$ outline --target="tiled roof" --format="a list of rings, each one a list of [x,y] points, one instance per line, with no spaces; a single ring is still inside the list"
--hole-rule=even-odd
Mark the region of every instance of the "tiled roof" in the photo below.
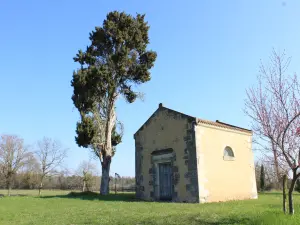
[[[224,123],[218,120],[214,121],[205,120],[190,116],[166,107],[161,103],[160,102],[159,107],[148,119],[140,128],[135,134],[137,134],[145,125],[145,124],[149,123],[150,120],[155,114],[159,109],[163,109],[171,111],[175,113],[182,114],[180,115],[185,116],[195,121],[196,119],[197,124],[204,124],[217,127],[233,130],[247,133],[252,134],[252,131],[248,129],[243,128],[236,126],[230,124]]]
[[[216,122],[205,120],[197,118],[197,123],[200,123],[208,125],[215,126],[228,129],[244,132],[248,133],[252,133],[252,131],[244,128],[239,127],[225,123],[221,122],[217,120],[216,121]]]
[[[197,118],[196,119],[197,123],[201,123],[204,124],[218,127],[227,129],[239,131],[241,132],[245,132],[251,134],[252,132],[251,130],[236,126],[222,122],[218,120],[214,121],[205,120],[203,119]],[[195,118],[195,117],[190,116],[174,110],[167,108],[161,104],[160,102],[159,107],[165,108],[172,111],[180,114],[183,115],[193,118]]]

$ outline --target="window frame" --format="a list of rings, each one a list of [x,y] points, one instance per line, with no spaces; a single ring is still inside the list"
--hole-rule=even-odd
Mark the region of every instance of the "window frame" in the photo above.
[[[231,147],[227,145],[223,150],[223,160],[226,161],[234,161],[235,159],[235,154],[232,148],[233,147]],[[231,151],[233,156],[232,156],[229,154],[228,153],[230,153],[229,150]],[[227,151],[227,155],[225,155],[225,154]]]

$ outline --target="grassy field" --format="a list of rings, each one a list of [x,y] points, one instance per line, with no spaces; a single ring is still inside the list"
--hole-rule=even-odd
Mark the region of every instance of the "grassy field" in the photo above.
[[[52,224],[66,225],[77,224],[126,224],[130,225],[157,224],[165,225],[170,224],[244,224],[282,224],[282,225],[295,224],[300,225],[300,194],[295,194],[295,216],[283,215],[281,211],[281,205],[282,201],[280,193],[270,193],[260,194],[258,200],[251,200],[221,203],[195,204],[140,202],[134,200],[134,194],[130,193],[114,195],[103,197],[94,194],[84,195],[78,193],[71,195],[64,191],[43,191],[43,197],[37,197],[37,191],[13,191],[12,194],[26,196],[0,197],[0,225],[27,224]],[[6,191],[0,190],[0,194],[6,194]]]

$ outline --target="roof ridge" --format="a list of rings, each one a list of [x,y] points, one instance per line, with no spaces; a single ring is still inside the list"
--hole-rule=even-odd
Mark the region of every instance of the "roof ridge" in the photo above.
[[[244,128],[237,126],[222,122],[218,120],[216,120],[216,123],[224,124],[225,125],[240,129],[248,131],[252,131],[252,130]]]
[[[153,116],[155,115],[158,110],[163,108],[174,112],[190,118],[194,120],[196,120],[197,124],[198,122],[201,123],[206,124],[217,127],[225,128],[229,129],[243,132],[248,133],[252,133],[252,130],[251,130],[233,125],[219,121],[219,120],[214,121],[208,120],[203,119],[188,115],[183,113],[169,108],[164,106],[161,102],[159,105],[159,106],[153,113],[139,129],[135,132],[134,137],[142,128],[143,130],[144,125],[148,123]]]
[[[156,113],[158,110],[163,109],[169,110],[175,112],[173,113],[177,113],[192,119],[194,120],[198,119],[197,118],[183,113],[169,108],[164,106],[162,103],[159,103],[159,106],[151,115],[142,125],[134,134],[133,136],[134,136],[141,130],[142,130],[145,125],[146,124],[147,124]]]
[[[197,118],[198,122],[205,124],[212,125],[210,126],[215,126],[225,128],[233,130],[235,130],[248,133],[252,133],[252,130],[247,129],[240,127],[225,123],[218,121],[220,120],[212,121],[199,118]]]

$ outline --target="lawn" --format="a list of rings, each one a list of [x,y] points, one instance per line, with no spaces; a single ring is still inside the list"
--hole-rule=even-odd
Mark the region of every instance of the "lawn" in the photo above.
[[[258,200],[251,200],[222,203],[192,204],[141,202],[134,200],[134,194],[130,193],[100,197],[94,194],[84,195],[77,193],[70,195],[65,191],[44,191],[42,197],[36,196],[37,191],[13,191],[12,195],[22,194],[27,196],[20,196],[4,197],[0,198],[0,225],[27,224],[34,224],[38,225],[47,224],[71,225],[72,224],[126,224],[130,225],[157,224],[165,225],[170,224],[272,224],[300,224],[300,194],[295,194],[295,216],[283,215],[281,211],[281,205],[282,201],[280,193],[270,193],[260,194]],[[6,194],[5,191],[0,190],[0,194]]]

